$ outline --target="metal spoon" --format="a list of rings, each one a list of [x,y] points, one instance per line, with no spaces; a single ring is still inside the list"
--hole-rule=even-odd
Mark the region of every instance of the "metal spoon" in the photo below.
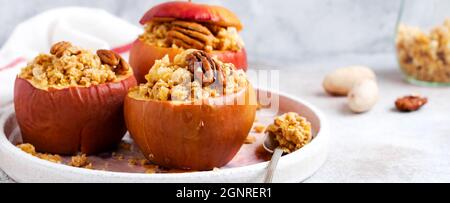
[[[269,163],[267,170],[266,176],[264,180],[264,183],[272,183],[273,181],[273,176],[275,172],[279,159],[282,157],[283,151],[282,149],[278,147],[277,142],[274,141],[273,136],[267,135],[266,136],[263,145],[264,149],[268,152],[273,154],[272,157],[271,161]]]

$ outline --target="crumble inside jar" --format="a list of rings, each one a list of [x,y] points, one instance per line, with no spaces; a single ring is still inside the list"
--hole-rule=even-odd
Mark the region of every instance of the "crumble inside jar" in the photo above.
[[[148,44],[155,45],[159,47],[172,48],[190,49],[190,48],[207,51],[209,52],[214,50],[225,51],[240,51],[244,45],[243,41],[239,35],[238,30],[234,27],[225,27],[209,23],[205,23],[177,20],[165,20],[155,20],[151,21],[145,25],[145,32],[138,38],[142,41]]]
[[[312,140],[311,124],[303,117],[296,113],[290,112],[275,118],[274,123],[268,126],[266,130],[269,136],[273,136],[274,139],[283,150],[286,153],[291,153],[301,148],[307,144]]]
[[[450,81],[450,19],[447,19],[443,24],[432,29],[430,33],[423,32],[420,28],[406,25],[399,25],[396,42],[398,59],[400,66],[405,73],[406,74],[418,80],[430,82],[449,83]]]
[[[98,50],[96,54],[72,45],[70,42],[60,42],[52,46],[50,54],[40,54],[24,68],[20,72],[19,77],[28,80],[35,86],[42,89],[46,89],[50,87],[55,88],[62,88],[70,86],[89,86],[118,81],[131,74],[131,69],[124,59],[114,52],[107,50]]]
[[[247,77],[244,71],[236,69],[232,63],[223,63],[215,58],[202,51],[189,49],[175,56],[173,62],[170,61],[168,56],[156,61],[154,65],[146,76],[147,82],[136,87],[131,90],[129,95],[134,98],[141,99],[150,99],[164,101],[194,101],[204,99],[217,97],[238,92],[247,87],[248,84]]]

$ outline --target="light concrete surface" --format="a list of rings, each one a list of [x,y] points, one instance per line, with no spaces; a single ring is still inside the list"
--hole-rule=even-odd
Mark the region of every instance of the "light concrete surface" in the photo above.
[[[306,182],[450,182],[450,149],[448,145],[450,141],[450,118],[448,114],[450,110],[450,92],[448,88],[431,88],[414,86],[405,82],[395,62],[394,54],[373,56],[350,56],[335,58],[324,58],[325,63],[300,64],[283,72],[282,76],[288,77],[281,85],[281,90],[297,95],[314,104],[325,113],[331,125],[331,137],[329,158],[323,167]],[[380,100],[371,112],[363,114],[352,114],[346,106],[346,98],[337,98],[331,97],[324,93],[321,84],[324,73],[335,67],[351,64],[366,64],[376,69],[380,91]],[[400,113],[395,110],[394,103],[396,98],[412,93],[418,93],[428,97],[429,102],[421,111],[410,113]]]

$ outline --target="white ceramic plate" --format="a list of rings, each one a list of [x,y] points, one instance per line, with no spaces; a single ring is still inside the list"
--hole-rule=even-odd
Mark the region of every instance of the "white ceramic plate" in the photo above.
[[[114,172],[76,168],[60,164],[53,163],[39,159],[23,152],[12,144],[7,138],[6,134],[20,133],[14,118],[14,107],[11,105],[4,109],[0,121],[0,168],[6,172],[11,178],[18,182],[95,182],[99,183],[104,182],[141,182],[150,183],[163,182],[167,183],[180,182],[218,182],[222,183],[233,182],[246,182],[255,183],[262,182],[265,175],[268,162],[264,162],[241,167],[227,168],[216,171],[180,173],[147,174],[139,173]],[[280,159],[278,167],[274,178],[274,182],[302,182],[316,172],[326,160],[328,150],[328,128],[327,123],[322,113],[313,106],[302,100],[293,96],[281,93],[275,93],[271,92],[272,97],[279,95],[279,106],[277,114],[280,114],[291,111],[297,112],[308,119],[312,124],[315,136],[312,142],[301,149],[291,154],[284,156]],[[265,91],[258,91],[261,93],[268,93]]]

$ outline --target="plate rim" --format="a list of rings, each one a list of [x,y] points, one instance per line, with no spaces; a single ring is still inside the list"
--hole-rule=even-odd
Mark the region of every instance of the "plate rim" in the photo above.
[[[13,153],[9,156],[19,156],[40,166],[48,168],[50,170],[57,170],[63,172],[69,172],[85,176],[88,175],[100,177],[116,177],[136,179],[159,180],[166,180],[170,179],[174,180],[181,179],[187,179],[198,180],[198,178],[211,177],[221,177],[237,173],[240,174],[251,173],[262,170],[267,167],[268,161],[250,165],[239,167],[221,169],[217,171],[201,171],[185,173],[163,173],[151,174],[141,173],[119,172],[95,170],[73,167],[62,164],[54,163],[40,159],[22,151],[9,142],[4,132],[4,125],[12,113],[14,113],[14,104],[10,104],[2,109],[0,120],[0,146],[3,146],[6,151]],[[255,88],[256,91],[274,92],[279,95],[293,100],[304,105],[312,111],[317,117],[320,123],[320,128],[314,140],[309,144],[297,151],[281,158],[279,165],[290,162],[294,159],[298,159],[304,155],[306,151],[312,151],[318,142],[324,139],[328,134],[329,125],[327,120],[323,113],[316,107],[310,103],[291,94],[280,91],[269,89]],[[3,163],[0,163],[0,168],[3,168]],[[326,159],[325,159],[319,168],[322,166]],[[328,143],[326,147],[328,149]]]

